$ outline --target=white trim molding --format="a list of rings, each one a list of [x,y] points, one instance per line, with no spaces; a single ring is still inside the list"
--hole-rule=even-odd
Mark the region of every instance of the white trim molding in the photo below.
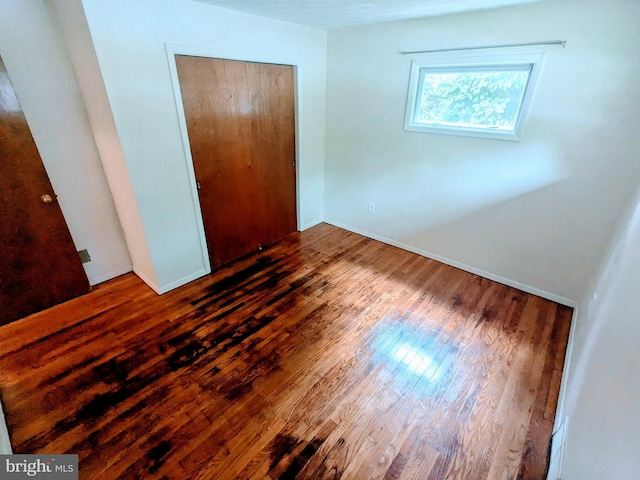
[[[577,305],[573,307],[573,311],[565,355],[561,380],[560,388],[554,420],[552,443],[552,452],[557,452],[557,455],[551,455],[547,480],[556,480],[561,479],[564,456],[564,452],[566,433],[568,426],[569,418],[565,416],[566,400],[572,364],[571,359],[573,358],[577,323],[578,322],[580,307]]]

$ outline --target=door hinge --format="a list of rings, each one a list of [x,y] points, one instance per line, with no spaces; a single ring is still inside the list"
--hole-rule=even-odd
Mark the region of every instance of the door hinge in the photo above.
[[[198,191],[199,190],[203,187],[201,187],[201,184],[198,180],[196,183]]]
[[[292,163],[293,167],[297,166],[296,165],[296,163],[294,159]]]

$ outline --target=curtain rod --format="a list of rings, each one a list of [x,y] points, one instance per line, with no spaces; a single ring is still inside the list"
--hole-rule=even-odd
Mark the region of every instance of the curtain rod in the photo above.
[[[402,55],[428,54],[433,53],[455,52],[460,51],[468,51],[490,49],[498,48],[521,47],[550,46],[560,46],[564,48],[566,44],[566,40],[555,40],[557,41],[552,41],[532,43],[514,44],[499,45],[476,47],[456,48],[432,50],[414,51],[404,51],[398,52]]]

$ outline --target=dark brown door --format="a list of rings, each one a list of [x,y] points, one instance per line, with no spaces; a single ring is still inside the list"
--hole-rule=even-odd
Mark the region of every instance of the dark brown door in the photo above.
[[[0,57],[0,325],[10,322],[88,292],[90,286],[35,144],[3,62]]]
[[[215,267],[271,244],[296,230],[295,139],[294,72],[291,66],[176,55],[176,61],[196,178],[199,183],[199,196],[211,264]]]

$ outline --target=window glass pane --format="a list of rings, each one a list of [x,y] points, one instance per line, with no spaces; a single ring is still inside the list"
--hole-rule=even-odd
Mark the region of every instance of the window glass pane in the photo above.
[[[421,69],[419,91],[414,116],[414,123],[424,125],[435,125],[445,127],[483,129],[496,129],[502,131],[515,131],[522,102],[531,70],[532,64],[505,69],[455,69],[445,70]]]

